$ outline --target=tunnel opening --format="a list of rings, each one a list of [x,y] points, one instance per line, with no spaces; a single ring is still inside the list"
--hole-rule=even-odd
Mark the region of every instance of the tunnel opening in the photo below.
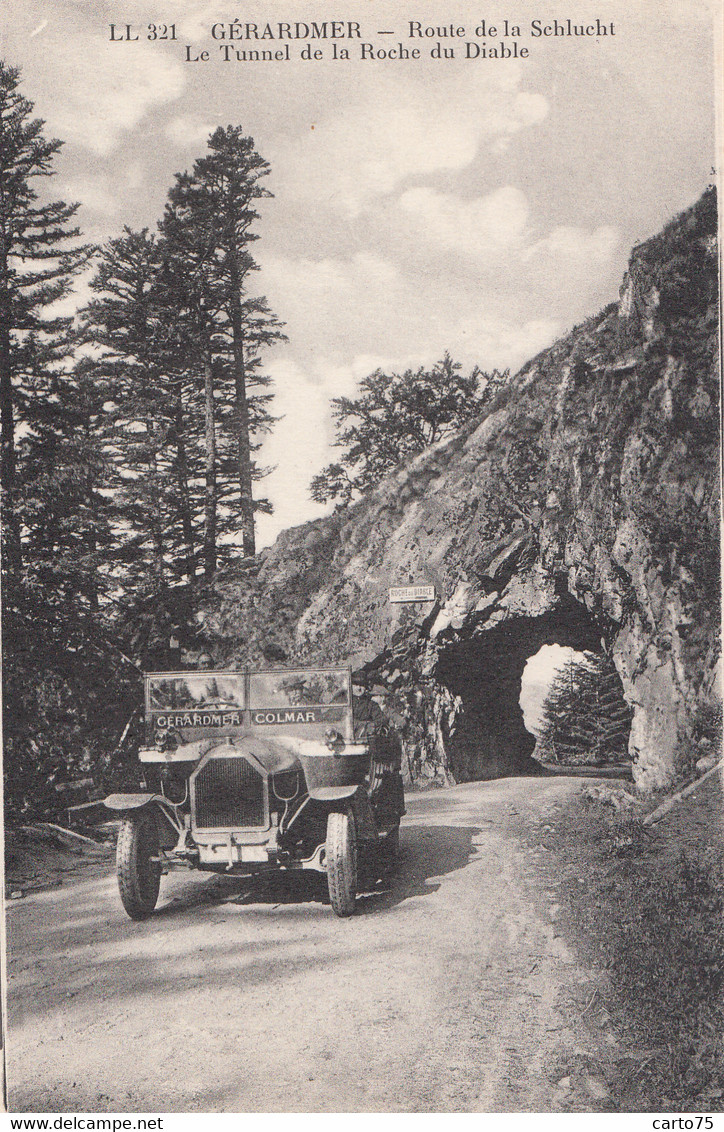
[[[535,758],[549,768],[631,768],[631,759],[628,751],[633,711],[625,699],[621,680],[610,655],[604,652],[578,652],[573,649],[552,645],[543,647],[526,664],[523,675],[521,701],[526,727],[536,738]]]
[[[545,646],[556,645],[575,654],[602,655],[604,644],[601,631],[585,608],[572,600],[539,617],[512,617],[467,639],[450,644],[440,653],[436,670],[437,679],[458,699],[459,709],[444,738],[449,773],[458,783],[514,775],[543,773],[543,766],[533,755],[536,748],[535,729],[527,729],[521,699],[523,676],[527,662]]]
[[[585,663],[586,657],[592,655],[555,643],[544,645],[526,661],[522,675],[520,705],[523,712],[525,727],[535,738],[538,746],[546,729],[545,704],[554,682],[563,673],[570,672],[572,667]],[[536,749],[536,758],[540,756]]]

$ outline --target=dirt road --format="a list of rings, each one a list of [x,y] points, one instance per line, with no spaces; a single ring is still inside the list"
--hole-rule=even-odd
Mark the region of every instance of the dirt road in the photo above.
[[[356,916],[340,921],[307,876],[252,882],[184,872],[164,878],[158,913],[146,923],[131,923],[121,911],[113,875],[92,875],[9,904],[9,1086],[12,1111],[192,1111],[208,1112],[289,1111],[561,1111],[562,1098],[556,1087],[556,1063],[581,1040],[564,1012],[565,988],[588,978],[556,931],[554,896],[540,881],[540,853],[516,840],[515,827],[545,822],[580,780],[541,778],[477,783],[410,796],[398,872],[387,884],[361,899]]]

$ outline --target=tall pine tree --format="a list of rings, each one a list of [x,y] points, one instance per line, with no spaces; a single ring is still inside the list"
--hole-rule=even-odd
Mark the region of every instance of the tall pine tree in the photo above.
[[[87,770],[93,760],[102,762],[113,742],[117,701],[110,705],[104,689],[123,664],[107,643],[100,611],[108,579],[103,570],[109,535],[105,490],[108,484],[105,456],[97,441],[98,399],[94,387],[75,371],[73,319],[58,315],[57,304],[71,293],[74,278],[92,254],[74,223],[78,205],[48,199],[47,183],[62,142],[44,137],[43,122],[32,116],[33,106],[20,92],[18,70],[0,62],[0,404],[3,525],[3,693],[6,799],[11,811],[30,813],[45,809],[55,796],[52,786],[76,769]]]
[[[19,92],[20,71],[0,61],[0,476],[3,498],[5,593],[19,580],[22,563],[22,517],[19,510],[18,430],[25,434],[48,422],[48,413],[63,408],[65,379],[62,366],[70,351],[70,319],[56,316],[51,308],[71,291],[73,278],[87,262],[91,248],[78,243],[79,229],[72,224],[79,205],[58,201],[41,204],[36,187],[53,174],[52,163],[63,142],[43,137],[44,121],[32,117],[33,105]]]
[[[624,697],[620,679],[610,657],[586,652],[580,660],[572,658],[556,673],[543,705],[543,719],[540,731],[540,742],[544,751],[557,762],[568,765],[619,762],[626,759],[632,712]]]
[[[283,338],[280,321],[271,312],[265,298],[252,295],[249,282],[258,268],[249,248],[258,237],[252,227],[259,218],[255,201],[271,195],[261,184],[270,171],[268,163],[255,151],[253,138],[244,136],[241,127],[218,128],[210,137],[207,154],[196,161],[191,172],[177,175],[161,227],[167,242],[167,252],[177,264],[185,264],[199,331],[199,352],[206,368],[206,434],[210,437],[210,419],[215,416],[214,435],[218,442],[223,434],[232,438],[235,487],[231,492],[229,475],[231,468],[219,445],[218,509],[231,508],[239,515],[243,555],[250,556],[256,552],[254,510],[269,509],[264,500],[254,500],[253,483],[265,473],[254,461],[260,435],[271,428],[269,380],[261,370],[263,349]],[[213,563],[213,546],[207,543],[207,562]]]
[[[90,286],[97,296],[83,311],[83,338],[95,348],[81,366],[103,393],[104,407],[98,431],[114,472],[113,499],[117,516],[114,558],[122,585],[130,592],[158,598],[183,579],[192,589],[196,573],[197,534],[192,486],[199,473],[194,427],[193,356],[189,352],[188,312],[167,304],[162,243],[146,230],[138,232],[126,228],[122,236],[111,240],[100,250],[98,268]]]

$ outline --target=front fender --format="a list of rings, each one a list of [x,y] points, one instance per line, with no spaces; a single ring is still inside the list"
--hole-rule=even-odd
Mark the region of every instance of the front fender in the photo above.
[[[119,812],[136,810],[152,803],[163,803],[166,801],[162,795],[147,793],[137,793],[135,794],[113,794],[104,799],[102,804],[108,809],[112,811]]]
[[[164,820],[158,824],[162,847],[167,848],[172,847],[183,828],[183,824],[173,807],[161,794],[141,793],[134,794],[113,794],[104,799],[101,804],[114,813],[130,815],[152,807],[159,818]]]
[[[358,785],[349,785],[345,786],[320,786],[309,788],[308,794],[313,800],[323,802],[337,802],[354,796],[360,788]]]
[[[375,841],[378,836],[377,826],[372,808],[365,787],[358,785],[348,786],[325,786],[309,789],[309,795],[315,801],[328,804],[330,809],[339,809],[339,803],[351,799],[358,837],[360,840]]]

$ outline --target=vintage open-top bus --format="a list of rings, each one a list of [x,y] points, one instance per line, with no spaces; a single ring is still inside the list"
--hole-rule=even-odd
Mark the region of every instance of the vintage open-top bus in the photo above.
[[[145,675],[145,738],[140,753],[146,787],[142,793],[109,795],[104,806],[122,815],[117,851],[118,882],[123,905],[133,920],[149,917],[157,903],[161,874],[175,863],[225,873],[250,873],[262,870],[314,870],[326,874],[332,907],[339,916],[349,916],[355,909],[359,853],[391,859],[397,852],[400,818],[404,811],[399,738],[389,726],[366,727],[364,741],[356,741],[350,669],[338,667],[300,667],[269,671],[209,671],[149,673]]]

